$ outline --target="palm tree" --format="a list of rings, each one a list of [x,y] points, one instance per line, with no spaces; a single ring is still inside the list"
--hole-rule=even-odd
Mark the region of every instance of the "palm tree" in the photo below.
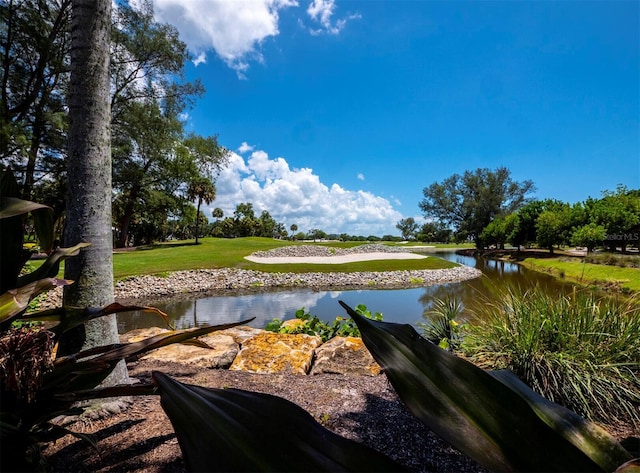
[[[297,230],[298,230],[298,226],[296,224],[292,224],[290,227],[291,232],[291,237],[292,241],[294,239],[294,235]]]
[[[110,81],[109,72],[111,17],[111,0],[72,0],[71,52],[69,94],[69,122],[67,168],[67,207],[64,240],[67,247],[83,242],[90,242],[91,246],[82,251],[80,255],[65,262],[65,278],[74,280],[75,284],[65,287],[64,302],[65,306],[88,307],[100,307],[112,303],[114,299],[112,256],[112,215],[111,211],[112,181],[110,129]],[[112,315],[92,320],[83,326],[60,346],[61,352],[82,349],[119,342],[116,317]],[[129,380],[126,365],[121,361],[103,385],[120,384]]]
[[[199,225],[200,215],[200,209],[202,202],[209,204],[216,198],[216,190],[215,186],[211,180],[205,177],[200,176],[190,182],[187,191],[187,198],[192,202],[197,200],[197,205],[195,229],[195,244],[198,244]]]

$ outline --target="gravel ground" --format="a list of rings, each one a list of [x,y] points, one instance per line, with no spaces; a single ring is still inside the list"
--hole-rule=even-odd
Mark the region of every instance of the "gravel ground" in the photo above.
[[[480,473],[486,471],[473,461],[444,442],[411,415],[400,401],[383,374],[375,377],[364,376],[324,375],[307,376],[287,374],[268,375],[226,370],[194,368],[172,363],[141,361],[129,366],[130,375],[142,381],[148,381],[151,371],[156,370],[164,372],[183,382],[210,387],[230,387],[278,395],[298,404],[328,429],[342,436],[361,442],[388,456],[413,472],[441,472]],[[122,412],[95,419],[87,418],[72,425],[71,429],[93,435],[97,442],[98,452],[85,442],[69,435],[46,448],[44,452],[53,471],[82,473],[95,472],[123,473],[128,472],[163,473],[181,473],[186,471],[176,437],[157,397],[145,396],[134,400],[131,406]]]

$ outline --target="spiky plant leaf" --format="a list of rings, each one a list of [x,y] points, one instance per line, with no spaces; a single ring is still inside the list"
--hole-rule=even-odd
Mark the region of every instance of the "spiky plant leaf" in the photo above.
[[[411,412],[436,433],[458,449],[489,469],[495,471],[582,471],[612,471],[629,458],[623,454],[607,465],[599,465],[559,432],[544,422],[524,398],[510,387],[476,366],[441,349],[424,339],[409,325],[372,321],[360,316],[346,304],[339,301],[361,330],[363,341],[375,359],[383,368],[392,385]],[[600,439],[589,438],[588,442],[595,442],[596,448],[605,448],[616,443],[614,438]],[[574,428],[571,419],[567,419],[567,428]]]
[[[614,473],[640,473],[640,458],[636,458],[627,462],[622,465],[617,469],[616,469]]]
[[[281,472],[298,471],[404,471],[401,466],[385,456],[363,445],[334,434],[317,423],[312,416],[295,404],[277,396],[234,389],[215,389],[183,384],[162,373],[154,372],[152,377],[159,387],[162,406],[169,417],[176,432],[188,469],[192,471],[226,472],[239,471],[277,471]]]
[[[29,252],[23,250],[23,214],[31,213],[34,221],[34,225],[40,246],[42,251],[48,253],[53,247],[53,213],[51,207],[17,198],[17,185],[12,173],[4,171],[1,174],[0,195],[0,233],[2,237],[2,245],[0,245],[0,261],[2,261],[2,268],[0,274],[0,293],[16,287],[16,281],[23,266],[30,256]]]
[[[578,448],[604,469],[608,469],[613,465],[619,465],[631,456],[611,435],[596,424],[584,418],[572,411],[543,397],[531,389],[510,371],[505,370],[487,372],[512,389],[525,399],[541,420],[563,436],[568,441]]]
[[[0,219],[10,218],[16,216],[28,213],[40,209],[51,209],[48,206],[30,201],[23,200],[15,197],[3,196],[0,202]]]
[[[157,308],[147,306],[125,305],[115,302],[104,307],[98,308],[76,308],[70,307],[58,308],[33,314],[29,319],[46,320],[57,320],[61,322],[50,329],[54,333],[59,336],[68,331],[91,320],[113,314],[136,311],[143,311],[157,314],[162,318],[168,327],[172,327],[169,316]]]
[[[30,301],[39,294],[57,286],[69,285],[71,281],[53,278],[45,278],[30,283],[24,286],[14,289],[9,290],[0,296],[0,323],[8,322],[26,309]]]
[[[66,248],[56,248],[39,267],[35,270],[18,278],[18,287],[22,286],[34,281],[49,277],[54,277],[58,274],[61,261],[66,258],[78,255],[81,249],[90,246],[90,243],[80,243],[72,247]]]

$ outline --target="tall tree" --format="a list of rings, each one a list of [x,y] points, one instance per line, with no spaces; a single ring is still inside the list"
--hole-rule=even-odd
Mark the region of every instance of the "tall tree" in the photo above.
[[[14,168],[20,171],[23,198],[29,199],[38,176],[46,175],[60,158],[66,137],[66,91],[68,78],[70,5],[72,0],[21,0],[0,2],[0,16],[3,26],[0,30],[1,78],[2,86],[0,104],[0,157]]]
[[[558,210],[544,210],[538,217],[536,221],[537,239],[537,244],[541,247],[548,248],[552,255],[554,251],[554,245],[560,245],[566,242],[567,236],[567,229],[568,211]]]
[[[279,236],[280,229],[278,224],[275,220],[270,214],[267,210],[263,210],[258,218],[259,226],[259,231],[258,236],[273,238]]]
[[[216,190],[215,186],[209,178],[199,177],[191,181],[187,190],[187,196],[190,201],[196,201],[197,203],[196,209],[195,230],[195,244],[198,245],[200,213],[200,209],[202,202],[209,204],[216,198]]]
[[[64,239],[67,247],[82,242],[90,242],[91,246],[65,264],[65,278],[74,280],[75,284],[66,288],[64,295],[64,306],[95,307],[106,305],[114,301],[112,254],[111,205],[112,180],[111,167],[109,77],[109,59],[111,0],[72,0],[71,70],[69,100],[69,113],[70,121],[67,166],[68,183],[67,220]],[[85,348],[119,342],[115,315],[94,320],[82,326],[81,344]],[[126,366],[122,361],[104,383],[115,384],[129,381]]]
[[[121,205],[120,219],[118,223],[119,237],[116,243],[119,248],[127,245],[129,238],[129,226],[134,216],[137,204],[152,190],[161,188],[169,194],[176,192],[180,184],[197,171],[193,163],[173,158],[178,158],[174,152],[174,145],[181,138],[182,127],[176,115],[167,115],[157,102],[148,100],[129,104],[126,114],[127,127],[122,127],[113,135],[114,141],[113,157],[114,161],[114,187],[119,193]]]
[[[255,215],[253,204],[248,202],[249,203],[240,203],[236,205],[236,209],[234,211],[233,223],[234,229],[234,237],[240,237],[255,236],[259,229],[259,223]]]
[[[628,238],[628,234],[634,234],[633,229],[637,229],[640,222],[640,192],[637,190],[629,190],[624,186],[620,185],[615,191],[604,191],[602,199],[595,201],[588,201],[589,212],[591,222],[604,227],[606,231],[606,245],[614,252],[619,245],[624,253],[627,245],[638,238]]]
[[[505,167],[501,167],[493,171],[486,168],[478,168],[473,172],[467,171],[462,175],[455,174],[446,179],[441,183],[434,183],[423,189],[424,199],[418,204],[426,218],[434,218],[445,224],[452,226],[456,232],[458,238],[470,238],[474,240],[478,249],[483,247],[481,236],[483,229],[497,216],[513,213],[527,201],[527,195],[535,190],[532,181],[526,180],[521,183],[511,180],[510,171]]]
[[[419,226],[418,225],[413,217],[409,217],[400,220],[396,225],[396,228],[401,232],[403,240],[408,240],[414,238]]]

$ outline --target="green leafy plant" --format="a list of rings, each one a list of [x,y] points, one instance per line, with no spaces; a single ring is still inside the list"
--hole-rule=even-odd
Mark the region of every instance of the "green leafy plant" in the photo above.
[[[630,419],[640,427],[640,305],[637,298],[598,297],[592,293],[576,292],[566,295],[551,296],[535,289],[524,291],[514,288],[508,288],[495,295],[494,302],[483,304],[475,316],[484,322],[473,325],[464,342],[464,353],[483,367],[494,369],[508,369],[538,393],[588,418],[614,424],[623,419]]]
[[[280,333],[287,333],[296,334],[301,333],[310,335],[319,336],[323,342],[325,342],[337,336],[348,337],[346,336],[360,337],[360,332],[353,320],[344,317],[338,316],[331,322],[325,322],[301,308],[296,311],[294,319],[303,322],[287,326],[280,319],[274,319],[265,326],[265,330]],[[383,315],[377,312],[373,314],[369,311],[365,305],[360,304],[354,309],[363,316],[376,320],[383,320]]]

